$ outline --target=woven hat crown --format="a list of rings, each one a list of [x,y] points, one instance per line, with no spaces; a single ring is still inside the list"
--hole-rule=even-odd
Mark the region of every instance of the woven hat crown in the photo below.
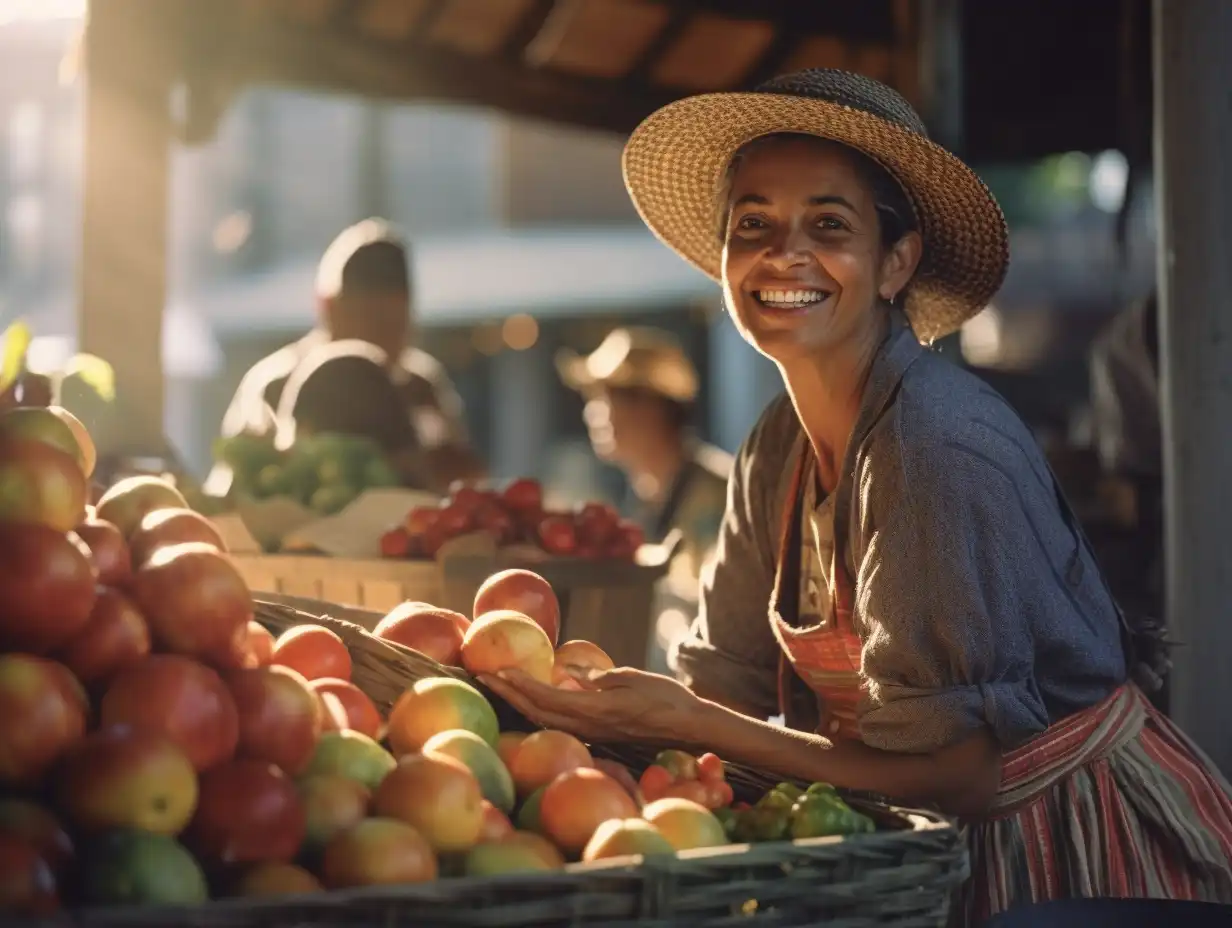
[[[832,69],[810,69],[771,78],[755,88],[755,92],[823,100],[864,112],[900,126],[923,137],[927,137],[927,131],[922,119],[908,101],[890,87],[860,74]]]

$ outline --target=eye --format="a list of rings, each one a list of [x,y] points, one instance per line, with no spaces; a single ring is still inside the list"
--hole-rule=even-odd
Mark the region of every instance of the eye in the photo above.
[[[768,227],[767,224],[761,217],[754,214],[750,214],[742,217],[738,220],[735,226],[736,230],[742,230],[747,231],[764,229]]]
[[[841,218],[831,215],[820,217],[816,224],[818,228],[827,231],[841,231],[847,229],[847,225]]]

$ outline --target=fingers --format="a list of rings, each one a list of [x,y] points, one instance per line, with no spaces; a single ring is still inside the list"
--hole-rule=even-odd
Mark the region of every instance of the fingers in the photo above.
[[[549,701],[564,691],[557,687],[545,683],[532,677],[520,669],[513,668],[501,671],[495,678],[512,687],[537,703]]]
[[[510,683],[497,677],[485,677],[480,678],[482,682],[530,721],[548,728],[557,729],[580,735],[587,732],[585,717],[566,714],[535,702]]]
[[[612,689],[618,687],[635,685],[649,677],[652,678],[656,676],[633,668],[619,667],[607,670],[597,670],[593,668],[578,668],[585,673],[574,673],[570,666],[569,672],[585,689],[594,690]]]

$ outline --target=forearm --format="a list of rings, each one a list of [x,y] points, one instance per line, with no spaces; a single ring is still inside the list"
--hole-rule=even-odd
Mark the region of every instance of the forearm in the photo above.
[[[716,705],[749,720],[763,719],[765,715],[749,705],[704,686],[691,686],[692,691],[702,700]]]
[[[715,702],[703,701],[686,726],[704,747],[733,762],[782,776],[807,781],[827,782],[840,787],[875,792],[904,802],[934,805],[951,814],[975,814],[986,810],[995,795],[999,778],[999,756],[993,739],[983,732],[934,754],[902,754],[879,750],[854,741],[832,741],[816,735],[786,729],[742,715]]]

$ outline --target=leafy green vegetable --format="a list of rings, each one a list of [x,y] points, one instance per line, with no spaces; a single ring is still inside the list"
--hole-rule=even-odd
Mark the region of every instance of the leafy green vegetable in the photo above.
[[[29,325],[20,318],[8,326],[3,333],[3,343],[0,356],[0,392],[7,391],[20,377],[25,368],[27,353],[33,337]]]

